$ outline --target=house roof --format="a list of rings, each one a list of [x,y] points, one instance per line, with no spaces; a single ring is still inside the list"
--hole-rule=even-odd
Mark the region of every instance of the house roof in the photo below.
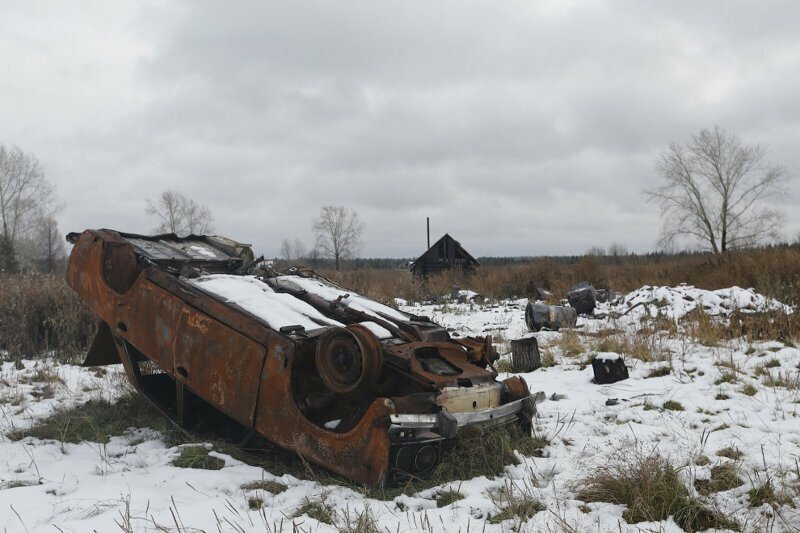
[[[460,250],[466,257],[480,267],[479,261],[466,251],[459,241],[455,239],[446,232],[441,238],[434,242],[434,244],[429,248],[415,260],[412,264],[412,266],[421,260],[428,252],[432,250],[438,246],[440,242],[447,238],[451,239],[457,246]]]

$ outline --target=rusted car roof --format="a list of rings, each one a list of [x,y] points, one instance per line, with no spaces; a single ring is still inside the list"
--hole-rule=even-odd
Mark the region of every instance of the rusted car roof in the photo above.
[[[465,428],[511,422],[528,427],[537,401],[519,377],[498,381],[492,365],[497,356],[489,337],[452,338],[445,329],[426,318],[408,314],[355,293],[311,271],[297,268],[281,274],[255,258],[249,246],[218,236],[137,235],[108,230],[89,230],[67,236],[74,243],[66,280],[102,321],[99,332],[85,364],[123,364],[131,383],[165,413],[186,426],[213,408],[255,433],[333,471],[369,485],[388,485],[429,473],[441,456],[442,447]]]

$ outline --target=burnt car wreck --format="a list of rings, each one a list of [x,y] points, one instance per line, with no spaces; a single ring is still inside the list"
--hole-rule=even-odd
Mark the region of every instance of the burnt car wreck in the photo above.
[[[498,382],[492,363],[498,358],[490,337],[452,338],[445,329],[424,317],[407,314],[354,293],[308,270],[294,269],[280,275],[255,258],[249,246],[216,236],[142,236],[107,230],[89,230],[67,237],[74,244],[66,276],[69,284],[101,320],[99,331],[85,362],[87,366],[122,363],[132,385],[167,415],[183,426],[209,405],[256,434],[323,467],[364,484],[386,487],[431,472],[446,447],[465,429],[511,423],[529,428],[542,394],[532,395],[524,381],[516,376]]]

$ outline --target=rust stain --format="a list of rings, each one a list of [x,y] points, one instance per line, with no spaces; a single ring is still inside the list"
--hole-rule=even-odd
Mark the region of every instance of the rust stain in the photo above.
[[[208,319],[199,314],[193,313],[189,313],[189,316],[187,320],[188,326],[199,329],[202,334],[204,335],[208,333],[210,323],[210,319]]]

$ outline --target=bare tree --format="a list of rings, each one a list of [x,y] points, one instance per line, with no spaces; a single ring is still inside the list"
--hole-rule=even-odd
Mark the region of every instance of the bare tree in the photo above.
[[[650,200],[660,204],[664,224],[661,239],[662,247],[671,248],[677,238],[686,237],[698,240],[703,247],[717,253],[724,253],[730,250],[757,245],[767,240],[777,238],[784,218],[781,212],[764,205],[764,200],[782,191],[788,176],[786,168],[765,164],[766,150],[765,146],[743,144],[737,137],[716,126],[712,130],[702,129],[685,145],[674,143],[657,157],[657,168],[665,181],[663,186],[645,192]]]
[[[280,256],[285,260],[290,262],[293,258],[293,252],[291,243],[288,239],[284,238],[281,243],[280,252]]]
[[[306,257],[306,249],[301,240],[296,237],[292,243],[289,239],[284,238],[281,243],[280,254],[283,259],[287,261],[297,260]]]
[[[364,225],[360,220],[356,212],[341,206],[323,206],[320,211],[319,217],[313,222],[313,229],[316,236],[316,247],[323,256],[334,259],[336,271],[340,270],[340,260],[353,257],[361,247]]]
[[[36,253],[35,258],[37,266],[41,271],[49,273],[57,272],[63,270],[65,263],[66,255],[64,239],[58,227],[57,222],[53,216],[46,216],[41,218],[36,229],[34,240]]]
[[[302,259],[306,257],[307,253],[305,247],[300,239],[296,238],[294,240],[294,255],[295,259]]]
[[[25,152],[17,147],[7,148],[0,144],[0,238],[4,255],[10,254],[14,255],[10,264],[16,262],[16,251],[21,237],[31,233],[42,218],[52,216],[54,211],[55,187],[45,179],[43,168],[38,159],[33,154]]]
[[[629,254],[628,248],[625,244],[617,242],[612,242],[608,248],[608,255],[614,257],[624,256]]]
[[[154,230],[158,233],[174,233],[180,236],[184,236],[192,234],[204,234],[213,231],[213,215],[208,207],[199,203],[180,192],[172,190],[164,190],[156,201],[148,200],[146,211],[148,215],[156,215],[160,221]]]
[[[606,255],[606,251],[603,247],[597,246],[592,246],[587,250],[585,254],[586,256],[601,257]]]

